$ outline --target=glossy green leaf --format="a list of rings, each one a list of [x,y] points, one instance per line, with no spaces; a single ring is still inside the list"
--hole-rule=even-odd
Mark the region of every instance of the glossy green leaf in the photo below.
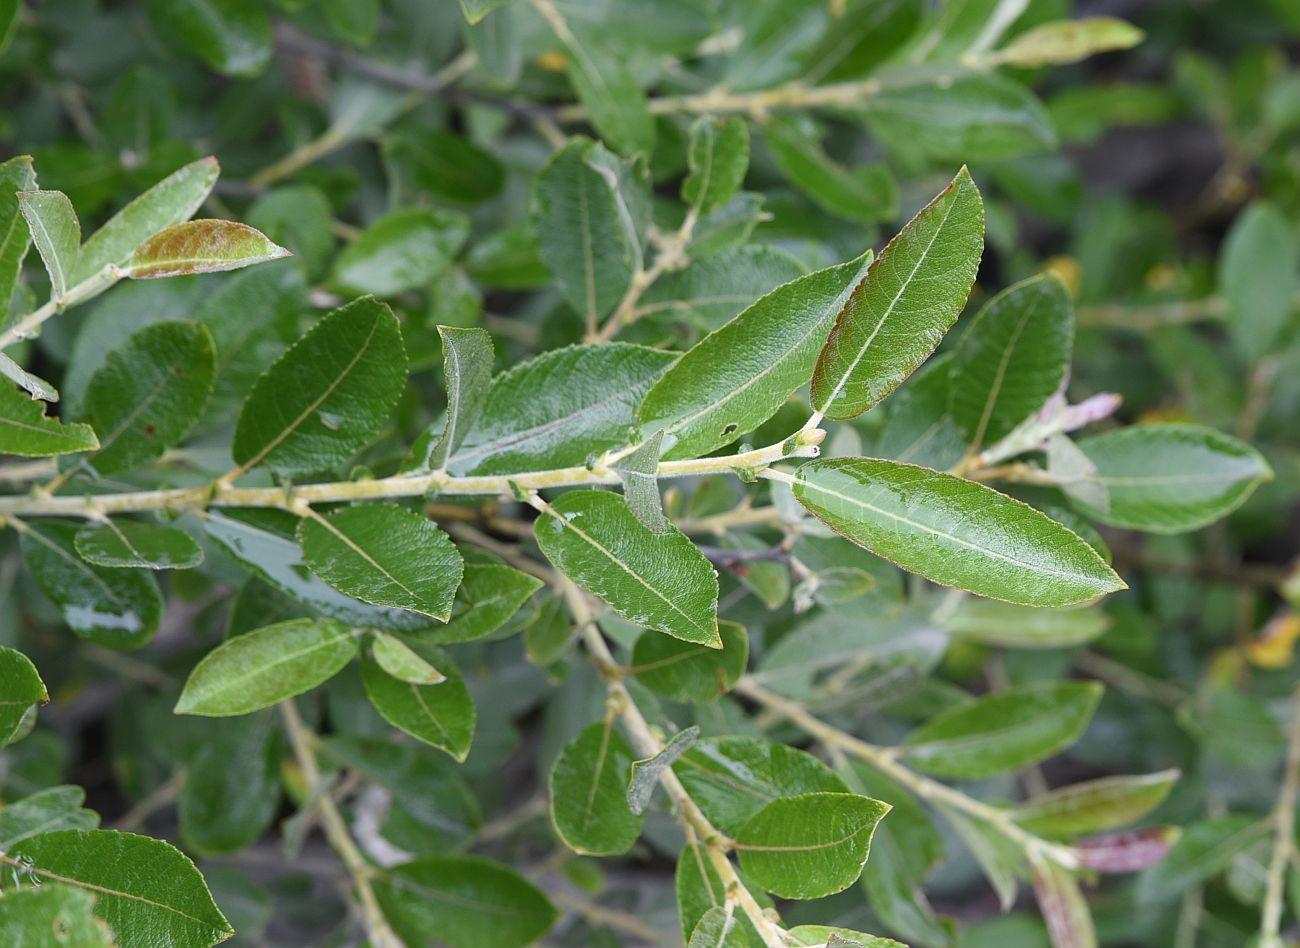
[[[860,287],[841,309],[816,364],[811,391],[813,407],[833,418],[852,418],[874,405],[900,385],[929,356],[963,308],[978,269],[983,246],[984,212],[982,197],[964,166],[951,184],[913,218],[875,260]]]
[[[395,296],[408,290],[424,287],[451,262],[468,238],[469,220],[459,213],[421,208],[404,208],[389,213],[372,224],[350,243],[336,259],[331,280],[348,294],[373,294],[383,297]]]
[[[0,645],[0,721],[0,748],[12,742],[30,708],[35,704],[50,700],[47,691],[34,665],[23,653],[11,648]]]
[[[375,661],[387,674],[400,681],[417,685],[431,685],[445,681],[446,677],[427,661],[396,637],[383,633],[377,633],[372,640],[371,654]]]
[[[11,946],[36,946],[57,944],[74,945],[78,948],[112,948],[117,943],[108,924],[94,915],[96,892],[60,883],[50,883],[35,887],[17,888],[0,899],[0,928]]]
[[[628,851],[640,835],[645,817],[629,808],[627,793],[634,756],[630,745],[612,721],[590,724],[562,749],[551,770],[549,788],[552,821],[559,836],[574,851],[590,855],[613,855]]]
[[[24,226],[17,193],[34,189],[37,185],[31,156],[21,155],[0,163],[0,309],[6,313],[17,282],[23,260],[30,246],[31,237],[29,228]],[[15,24],[22,6],[15,5],[12,12]],[[0,52],[5,44],[5,36],[0,36]],[[0,34],[5,32],[0,26]]]
[[[395,504],[365,504],[342,508],[326,516],[315,515],[303,518],[298,531],[305,563],[314,573],[347,595],[376,605],[406,609],[445,621],[451,616],[452,602],[463,572],[463,559],[448,536],[423,515]]]
[[[211,856],[236,852],[255,844],[272,823],[280,805],[281,746],[274,715],[268,712],[218,720],[195,722],[203,737],[185,761],[186,779],[176,804],[180,835],[187,849]]]
[[[594,454],[625,444],[637,404],[651,385],[676,358],[675,354],[635,345],[614,343],[596,346],[577,346],[551,351],[520,364],[494,379],[481,417],[447,467],[452,474],[499,474],[580,465]]]
[[[175,707],[175,713],[214,716],[246,714],[306,692],[337,674],[356,654],[356,643],[351,631],[341,623],[324,619],[292,619],[273,624],[227,640],[207,654],[194,668]]]
[[[542,580],[502,564],[469,562],[465,564],[463,578],[453,603],[451,617],[445,625],[436,625],[419,633],[420,640],[444,644],[473,641],[493,634],[516,614],[534,593],[543,585]]]
[[[379,903],[392,926],[409,945],[424,944],[434,939],[458,948],[474,948],[489,944],[503,948],[521,948],[542,938],[556,921],[559,915],[543,893],[517,872],[499,863],[478,857],[458,856],[425,856],[383,872],[374,884]]]
[[[80,224],[73,206],[65,194],[58,191],[30,191],[19,193],[17,197],[32,238],[44,263],[51,282],[51,297],[56,300],[62,299],[71,285],[70,280],[75,272],[81,241]]]
[[[789,253],[763,244],[749,244],[693,260],[690,266],[667,273],[656,281],[641,297],[640,318],[683,321],[711,330],[718,328],[770,291],[805,274],[804,266]]]
[[[92,426],[82,423],[65,423],[47,416],[44,401],[31,398],[9,385],[0,383],[0,453],[29,457],[43,457],[94,450],[100,446]]]
[[[963,336],[951,366],[951,413],[959,431],[973,450],[998,442],[1045,404],[1061,386],[1069,367],[1073,343],[1073,305],[1065,285],[1055,275],[1043,274],[1015,284],[992,298],[981,310]]]
[[[98,826],[99,816],[92,811],[81,807],[85,801],[85,790],[75,786],[57,786],[38,791],[9,804],[0,813],[0,852],[10,851],[20,840],[50,832],[68,829],[92,830]]]
[[[632,670],[641,684],[653,691],[678,701],[702,703],[712,701],[730,689],[745,671],[748,657],[748,639],[744,627],[736,623],[721,620],[718,624],[721,650],[647,631],[637,639],[632,656]]]
[[[77,532],[75,542],[77,553],[88,562],[103,567],[161,569],[188,569],[199,565],[203,559],[203,549],[183,530],[123,519],[113,519],[101,522],[91,522]]]
[[[691,349],[650,388],[636,414],[644,430],[665,429],[666,459],[698,457],[731,442],[768,420],[807,380],[833,321],[845,306],[852,306],[873,259],[870,252],[855,260],[809,274],[774,289]]]
[[[628,806],[635,815],[644,813],[662,774],[670,768],[699,738],[700,730],[698,726],[692,726],[679,732],[666,742],[660,752],[648,758],[632,761],[626,795]]]
[[[793,186],[828,213],[853,221],[872,222],[892,219],[897,213],[898,195],[896,182],[886,167],[880,164],[849,168],[842,166],[824,152],[812,125],[797,118],[775,117],[762,126],[763,138],[782,173]]]
[[[189,219],[206,199],[216,181],[220,170],[215,158],[207,157],[186,165],[160,181],[131,202],[86,240],[81,250],[72,284],[81,283],[108,265],[125,266],[137,247],[158,232]]]
[[[1125,587],[1123,582],[1084,540],[1036,510],[980,484],[919,467],[863,458],[820,459],[804,464],[795,475],[794,494],[802,504],[839,533],[863,547],[933,581],[992,598],[1025,605],[1058,606],[1082,602]]]
[[[1132,48],[1142,42],[1145,33],[1128,22],[1111,17],[1098,16],[1045,23],[1022,32],[991,56],[995,62],[1022,68],[1031,68],[1053,64],[1073,63],[1099,53]]]
[[[659,429],[634,450],[624,456],[612,465],[619,477],[627,504],[635,518],[654,533],[661,534],[669,532],[671,528],[663,513],[657,475],[662,443],[663,431]]]
[[[81,638],[115,649],[134,649],[145,645],[157,630],[162,614],[162,597],[155,579],[148,572],[98,567],[86,563],[75,552],[74,539],[80,524],[63,521],[43,520],[28,527],[22,535],[23,554],[28,568],[39,587],[56,605],[69,628]]]
[[[95,914],[109,924],[120,948],[149,948],[159,945],[211,946],[234,934],[222,912],[215,905],[203,879],[191,860],[166,842],[134,834],[104,830],[66,830],[30,837],[0,856],[0,862],[46,882],[62,883],[95,894]]]
[[[445,751],[461,763],[468,755],[475,731],[476,709],[458,668],[445,654],[435,647],[409,642],[408,646],[429,664],[440,671],[445,679],[435,684],[422,685],[400,680],[387,673],[375,659],[362,654],[362,675],[366,693],[374,707],[388,723],[427,744]]]
[[[826,945],[830,948],[900,948],[901,943],[891,939],[835,927],[816,925],[798,925],[787,932],[791,945],[811,947]]]
[[[233,270],[292,255],[290,251],[275,244],[259,231],[245,224],[224,220],[191,220],[167,228],[151,236],[135,249],[125,267],[126,275],[133,279],[152,279],[190,274]]]
[[[718,582],[714,569],[694,544],[677,530],[656,535],[637,520],[619,495],[605,491],[573,491],[557,499],[550,510],[535,521],[534,534],[544,555],[571,580],[605,600],[615,611],[634,623],[713,648],[721,648],[717,619]]]
[[[1094,682],[1047,682],[1010,688],[940,715],[910,734],[905,745],[908,764],[928,773],[959,779],[974,779],[1028,766],[1069,747],[1084,731],[1101,697],[1102,687]]]
[[[887,804],[856,794],[819,792],[779,798],[767,804],[737,832],[736,841],[742,867],[757,885],[783,898],[818,899],[839,892],[856,882],[867,860],[871,838],[878,822],[891,809]]]
[[[1228,303],[1228,325],[1234,343],[1250,360],[1256,360],[1272,351],[1294,310],[1295,295],[1300,288],[1300,272],[1297,261],[1300,256],[1300,242],[1293,222],[1275,204],[1260,200],[1252,203],[1235,219],[1219,255],[1218,284]]]
[[[1167,770],[1139,776],[1112,776],[1065,786],[1034,797],[1010,809],[1008,815],[1029,832],[1046,837],[1068,839],[1125,826],[1141,819],[1165,800],[1180,774],[1178,770]]]
[[[210,67],[228,76],[247,77],[261,73],[269,63],[272,52],[272,37],[268,13],[257,0],[148,0],[147,9],[155,28],[164,39],[181,41]]]
[[[364,298],[328,313],[257,380],[239,415],[232,448],[233,459],[245,469],[263,465],[284,476],[319,471],[343,463],[372,438],[392,410],[406,383],[406,358],[399,325],[390,308],[372,298]]]
[[[681,195],[683,201],[701,214],[707,214],[727,204],[742,185],[749,162],[749,132],[744,120],[738,117],[718,118],[705,116],[697,119],[691,126],[689,147],[687,152],[689,172],[682,182]]]
[[[1187,826],[1170,852],[1160,862],[1143,872],[1139,878],[1136,891],[1139,901],[1147,903],[1171,900],[1225,870],[1235,857],[1272,834],[1269,824],[1248,814],[1236,813],[1203,821]]]
[[[479,203],[497,196],[505,185],[506,169],[493,154],[480,148],[466,138],[446,130],[408,127],[397,130],[383,140],[384,157],[395,177],[437,198],[458,203]]]
[[[87,385],[85,420],[101,433],[99,450],[84,462],[100,476],[131,469],[161,457],[165,450],[181,441],[201,416],[211,393],[215,371],[215,351],[211,334],[204,325],[192,322],[165,322],[147,326],[132,335],[125,344],[110,353]]]
[[[1081,645],[1100,637],[1111,625],[1105,613],[1096,606],[1059,608],[1035,608],[982,599],[965,599],[943,620],[943,627],[956,638],[1004,648],[1055,649]]]
[[[1082,510],[1097,520],[1116,526],[1162,533],[1175,533],[1203,527],[1240,507],[1260,483],[1272,478],[1271,468],[1259,453],[1243,442],[1209,428],[1186,424],[1151,424],[1120,428],[1081,440],[1078,446],[1097,468],[1097,482],[1106,489],[1110,507],[1103,511],[1074,500]]]
[[[438,330],[443,346],[443,366],[448,405],[446,426],[425,462],[430,469],[443,469],[473,429],[484,409],[492,383],[494,348],[490,334],[482,329],[439,326]]]

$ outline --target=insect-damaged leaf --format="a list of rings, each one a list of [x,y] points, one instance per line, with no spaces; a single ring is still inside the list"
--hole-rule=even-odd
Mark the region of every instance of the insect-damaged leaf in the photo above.
[[[93,450],[100,446],[92,426],[82,423],[62,423],[59,419],[47,417],[45,403],[20,392],[11,385],[0,383],[0,453],[29,457],[44,457]]]

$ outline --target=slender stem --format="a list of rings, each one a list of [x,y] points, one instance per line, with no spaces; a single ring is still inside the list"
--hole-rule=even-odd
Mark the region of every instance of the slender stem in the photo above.
[[[743,505],[731,511],[696,519],[686,519],[677,522],[678,529],[687,534],[721,534],[733,528],[749,526],[765,526],[779,528],[784,524],[780,510],[774,506],[754,507]]]
[[[403,943],[392,930],[381,910],[372,886],[374,870],[357,847],[337,806],[330,794],[322,794],[317,804],[322,827],[329,842],[344,864],[353,882],[359,901],[369,939],[374,948],[403,948]],[[277,705],[288,738],[297,762],[309,786],[314,788],[319,786],[322,778],[313,747],[314,735],[308,730],[291,699]]]
[[[111,286],[123,277],[124,271],[111,263],[83,282],[67,290],[61,298],[52,298],[43,305],[25,316],[8,329],[0,333],[0,350],[33,336],[41,324],[64,309],[89,299]]]
[[[184,768],[180,768],[124,814],[116,823],[113,828],[123,832],[133,832],[142,827],[149,817],[163,809],[178,798],[187,781],[188,771]]]
[[[1284,903],[1286,870],[1295,852],[1295,812],[1298,792],[1300,792],[1300,684],[1293,691],[1291,711],[1292,716],[1283,784],[1273,812],[1274,844],[1267,876],[1265,898],[1261,914],[1260,948],[1282,948],[1280,929]]]

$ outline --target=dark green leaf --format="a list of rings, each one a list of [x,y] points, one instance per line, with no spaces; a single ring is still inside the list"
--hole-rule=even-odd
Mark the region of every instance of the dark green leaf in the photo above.
[[[570,849],[590,855],[613,855],[627,851],[641,834],[644,817],[629,808],[627,792],[633,761],[632,749],[611,721],[589,725],[560,752],[551,771],[549,785],[552,818],[557,832]]]
[[[431,469],[443,469],[473,429],[484,409],[492,383],[494,349],[491,337],[484,329],[439,326],[438,331],[442,340],[444,359],[443,366],[448,405],[444,431],[424,463]]]
[[[267,12],[258,0],[149,0],[147,7],[156,30],[166,39],[178,38],[211,67],[227,75],[241,77],[254,76],[263,71],[270,61],[272,50],[271,30]]]
[[[202,738],[185,764],[187,775],[177,803],[180,835],[187,848],[207,855],[233,853],[253,845],[269,827],[280,805],[280,747],[273,716],[268,713],[200,723]]]
[[[723,118],[701,117],[691,125],[688,155],[689,173],[683,181],[681,191],[682,200],[701,214],[707,214],[727,204],[741,186],[749,164],[749,132],[744,120],[737,117]]]
[[[203,559],[203,549],[187,534],[182,530],[122,519],[89,523],[76,533],[75,544],[77,552],[83,559],[98,566],[124,568],[129,567],[152,569],[188,569],[199,565]]]
[[[64,424],[57,419],[45,416],[45,402],[27,396],[10,385],[0,383],[0,453],[31,457],[41,457],[95,450],[100,445],[92,427],[82,423]]]
[[[0,299],[0,322],[7,312],[18,278],[23,260],[30,246],[30,230],[21,223],[21,211],[16,192],[30,191],[37,185],[31,156],[21,155],[0,163],[0,236]],[[21,5],[15,3],[12,13],[12,23],[0,25],[0,53],[7,42],[10,28],[15,24],[22,9]]]
[[[539,579],[502,564],[469,562],[465,564],[463,580],[456,594],[451,617],[446,625],[436,625],[419,633],[419,638],[424,641],[446,644],[471,641],[486,637],[501,628],[543,584]]]
[[[716,649],[659,634],[654,631],[645,632],[637,639],[632,656],[632,670],[639,682],[651,690],[675,700],[701,703],[712,701],[730,689],[745,671],[748,655],[748,640],[744,626],[721,620],[718,625],[722,648]]]
[[[331,280],[347,293],[391,297],[412,289],[422,288],[447,266],[464,245],[469,234],[469,220],[459,213],[420,208],[406,208],[391,212],[371,225],[346,247],[336,260]]]
[[[932,358],[917,371],[905,386],[894,395],[887,406],[888,414],[875,449],[877,455],[938,470],[950,469],[963,457],[966,447],[949,412],[950,396],[950,371],[953,355],[944,354]]]
[[[771,119],[762,126],[764,139],[778,166],[789,182],[818,206],[829,213],[853,221],[871,222],[891,219],[896,216],[898,200],[897,184],[887,168],[880,164],[848,169],[836,162],[823,151],[814,128],[798,119],[781,117]]]
[[[494,155],[480,148],[462,136],[446,130],[410,127],[399,130],[382,140],[385,160],[398,179],[435,197],[459,203],[477,203],[489,200],[501,192],[505,184],[506,170]],[[493,17],[488,23],[495,23],[501,17]]]
[[[35,667],[27,657],[17,650],[0,645],[0,748],[13,741],[25,716],[34,704],[50,700],[47,691]]]
[[[391,725],[434,747],[443,750],[462,763],[468,755],[474,735],[476,719],[475,706],[457,666],[439,649],[417,643],[408,643],[421,657],[445,676],[445,680],[429,685],[420,685],[397,679],[388,673],[371,657],[362,655],[362,674],[367,696],[383,718]]]

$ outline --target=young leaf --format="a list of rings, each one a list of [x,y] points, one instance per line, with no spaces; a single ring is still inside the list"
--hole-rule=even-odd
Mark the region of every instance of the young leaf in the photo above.
[[[1060,388],[1069,366],[1073,342],[1073,306],[1067,289],[1056,275],[1042,274],[1018,283],[995,296],[982,308],[962,338],[951,367],[951,413],[960,433],[973,450],[1000,441],[1041,407]]]
[[[0,900],[0,928],[13,946],[48,944],[53,936],[59,944],[75,945],[79,948],[113,948],[118,943],[108,925],[93,914],[96,897],[94,892],[59,883],[49,883],[39,887],[17,888]]]
[[[726,205],[742,184],[749,162],[749,133],[745,121],[740,117],[717,118],[702,116],[691,125],[688,153],[689,173],[682,182],[681,193],[682,200],[700,214],[708,214]]]
[[[512,869],[491,860],[469,856],[425,856],[381,873],[374,885],[379,903],[396,932],[410,945],[425,944],[434,939],[458,948],[475,948],[489,944],[503,948],[522,948],[541,939],[555,923],[559,914],[540,890]]]
[[[264,234],[245,224],[224,220],[193,220],[171,226],[151,236],[135,249],[125,267],[126,275],[133,279],[151,279],[190,274],[232,270],[292,255],[290,251],[270,241]]]
[[[842,309],[817,360],[811,390],[813,408],[835,419],[852,418],[874,405],[900,385],[930,355],[963,308],[975,278],[983,248],[984,208],[979,192],[964,166],[949,186],[909,222],[876,259],[861,286]]]
[[[396,404],[406,382],[406,356],[399,325],[390,308],[372,298],[364,298],[328,313],[256,381],[239,415],[232,448],[233,459],[246,470],[263,464],[284,477],[323,470],[345,462],[376,433]]]
[[[764,139],[782,173],[793,186],[828,213],[853,221],[870,222],[893,219],[897,214],[898,192],[896,181],[884,165],[876,164],[849,169],[838,164],[823,151],[810,124],[794,118],[778,117],[770,119],[762,126]]]
[[[733,622],[719,621],[720,650],[647,631],[638,638],[633,649],[632,670],[641,684],[653,691],[677,701],[705,703],[716,699],[731,688],[745,671],[748,655],[748,640],[744,627]]]
[[[1034,892],[1053,945],[1057,948],[1097,948],[1098,941],[1088,904],[1074,876],[1056,862],[1046,859],[1034,861]]]
[[[341,623],[326,619],[292,619],[270,625],[227,640],[207,654],[192,671],[174,709],[175,713],[220,717],[249,713],[306,692],[337,674],[356,654],[356,643],[351,631]]]
[[[0,163],[0,311],[6,313],[17,282],[23,260],[30,246],[30,230],[20,222],[21,210],[17,193],[32,190],[37,185],[31,156],[21,155]],[[14,21],[22,8],[14,5]],[[0,35],[0,53],[4,46],[4,36]],[[0,34],[5,32],[0,25]]]
[[[533,532],[544,555],[572,581],[601,597],[621,615],[637,624],[713,648],[721,648],[717,622],[718,585],[716,572],[692,542],[674,528],[671,532],[656,535],[638,521],[619,495],[605,491],[573,491],[557,499],[549,511],[536,520]]]
[[[272,51],[272,35],[267,11],[259,4],[250,0],[149,0],[147,7],[149,15],[159,33],[166,39],[179,39],[212,68],[228,76],[249,77],[260,74],[269,63]]]
[[[768,420],[808,378],[834,319],[846,306],[852,307],[872,263],[870,251],[857,259],[804,276],[776,288],[692,348],[655,383],[636,412],[643,430],[664,429],[665,459],[698,457],[733,441]]]
[[[820,519],[851,541],[935,582],[1009,602],[1037,606],[1060,606],[1084,601],[1126,587],[1093,548],[1068,529],[1034,509],[980,484],[919,467],[863,458],[821,459],[804,464],[797,472],[793,488],[796,498]]]
[[[621,342],[601,345],[570,347],[551,351],[527,361],[494,378],[480,421],[452,457],[447,469],[455,474],[502,474],[584,464],[591,455],[625,444],[638,402],[658,377],[676,358],[676,354]]]
[[[906,744],[906,758],[912,766],[925,772],[957,779],[976,779],[1028,766],[1069,747],[1084,732],[1103,691],[1096,682],[1047,682],[1011,688],[939,715],[909,735]]]
[[[663,432],[660,428],[633,451],[625,455],[612,465],[622,483],[624,496],[630,510],[637,519],[653,533],[662,534],[670,531],[670,525],[663,513],[657,475]]]
[[[1020,33],[990,57],[993,62],[1021,68],[1032,68],[1053,64],[1065,64],[1077,62],[1099,53],[1132,48],[1142,42],[1145,37],[1143,31],[1123,20],[1103,16],[1048,22]]]
[[[186,165],[141,194],[87,239],[81,250],[71,284],[76,285],[93,276],[107,265],[125,266],[137,247],[158,232],[189,219],[206,199],[220,173],[216,158],[207,157]]]
[[[1150,424],[1120,428],[1079,441],[1079,447],[1097,468],[1096,480],[1106,491],[1110,506],[1101,510],[1073,498],[1076,505],[1094,519],[1116,526],[1160,533],[1176,533],[1203,527],[1240,507],[1260,483],[1272,478],[1272,470],[1263,457],[1248,444],[1209,428],[1186,424]]]
[[[185,531],[124,519],[113,519],[100,522],[90,522],[78,531],[75,538],[76,551],[85,561],[99,566],[121,568],[171,569],[188,569],[199,565],[203,559],[203,550]]]
[[[426,460],[427,467],[437,470],[444,469],[448,460],[463,443],[483,412],[492,382],[494,348],[490,334],[484,329],[437,326],[442,341],[444,356],[444,377],[448,402],[446,426]]]
[[[476,709],[458,668],[440,649],[416,643],[407,643],[423,660],[441,673],[445,679],[436,684],[422,685],[400,680],[384,670],[376,660],[362,654],[362,676],[366,693],[374,707],[388,723],[427,744],[445,751],[459,762],[464,762],[470,750],[476,723]]]
[[[57,191],[29,191],[19,193],[17,197],[32,238],[42,258],[51,281],[52,299],[61,300],[71,285],[69,281],[75,270],[81,242],[79,221],[70,201],[64,193]]]
[[[1108,488],[1100,482],[1097,467],[1077,445],[1066,435],[1058,433],[1049,436],[1046,447],[1047,470],[1057,482],[1062,493],[1087,507],[1105,512],[1109,511],[1110,504]]]
[[[645,818],[630,808],[627,793],[633,760],[632,748],[611,721],[590,724],[564,747],[556,759],[549,778],[549,788],[552,820],[561,839],[574,851],[589,855],[615,855],[627,851],[639,838]]]
[[[59,392],[47,381],[25,370],[6,354],[0,352],[0,375],[8,378],[26,391],[32,399],[40,400],[48,402],[59,402]]]
[[[41,790],[7,805],[0,813],[0,852],[7,852],[22,840],[49,832],[68,829],[95,829],[100,819],[93,811],[81,808],[85,801],[85,790],[75,786],[57,786]]]
[[[100,446],[92,426],[81,423],[64,423],[45,415],[45,402],[28,397],[8,384],[0,384],[0,453],[29,457],[42,457],[95,450]]]
[[[162,597],[156,581],[148,572],[95,567],[86,563],[76,554],[74,541],[79,525],[63,521],[43,520],[22,532],[22,549],[27,566],[37,584],[59,609],[66,624],[80,637],[114,649],[134,649],[145,645],[157,630],[162,615]]]
[[[463,572],[463,559],[447,535],[421,514],[395,504],[367,504],[344,507],[326,516],[311,515],[302,519],[298,529],[305,564],[317,575],[347,595],[377,605],[411,610],[446,622],[450,617],[453,599]]]
[[[681,731],[669,739],[660,752],[649,758],[633,760],[626,794],[628,806],[634,814],[642,815],[648,805],[662,773],[673,765],[676,760],[695,743],[700,733],[699,726],[692,726]]]
[[[43,881],[65,884],[95,894],[95,914],[108,923],[120,948],[150,948],[159,944],[211,946],[230,937],[234,931],[212,899],[205,882],[191,860],[166,842],[129,833],[104,830],[64,830],[28,838],[0,856],[0,862],[21,872],[30,872]]]
[[[544,583],[535,577],[502,564],[469,562],[465,564],[463,579],[457,591],[450,618],[445,625],[436,625],[418,632],[418,637],[423,641],[445,644],[473,641],[488,636],[503,626]]]
[[[399,639],[385,633],[378,633],[373,637],[371,653],[376,663],[391,676],[403,682],[416,685],[432,685],[445,681],[446,677],[433,666]]]
[[[787,899],[817,899],[839,892],[856,882],[867,860],[871,838],[878,821],[888,813],[890,805],[862,796],[846,793],[809,793],[772,800],[742,827],[735,837],[743,869],[761,888]]]
[[[110,353],[88,384],[84,419],[102,433],[99,451],[85,461],[100,476],[131,469],[156,459],[183,438],[200,418],[211,393],[215,371],[215,347],[207,327],[195,322],[160,322],[139,330],[123,345]]]
[[[35,667],[25,655],[12,648],[0,646],[0,717],[0,748],[12,742],[30,708],[37,703],[49,701],[48,693]]]
[[[1045,837],[1070,839],[1079,836],[1124,826],[1140,820],[1164,801],[1180,774],[1178,770],[1167,770],[1147,775],[1107,777],[1063,787],[1032,798],[1012,808],[1008,815],[1029,832]]]
[[[1077,840],[1073,846],[1082,867],[1098,872],[1112,874],[1137,872],[1156,864],[1168,854],[1181,834],[1177,827],[1155,827],[1155,828],[1108,834]]]
[[[449,264],[466,242],[469,232],[469,220],[463,215],[455,212],[418,208],[406,208],[391,212],[372,224],[345,248],[336,260],[331,280],[347,293],[389,297],[426,285]]]

